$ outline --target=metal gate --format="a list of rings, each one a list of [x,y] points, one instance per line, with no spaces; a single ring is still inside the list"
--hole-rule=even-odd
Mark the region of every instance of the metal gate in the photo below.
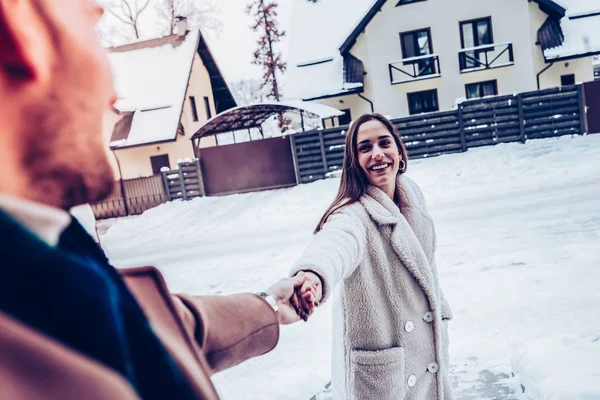
[[[600,80],[588,82],[584,83],[585,95],[585,101],[587,116],[588,133],[600,133]]]
[[[278,188],[293,186],[297,184],[292,151],[290,143],[290,138],[287,136],[199,149],[200,162],[206,195],[220,195]]]

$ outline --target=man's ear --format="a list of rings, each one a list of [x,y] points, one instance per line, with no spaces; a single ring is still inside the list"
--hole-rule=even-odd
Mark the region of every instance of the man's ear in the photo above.
[[[3,74],[12,81],[33,80],[46,80],[49,76],[52,63],[50,57],[51,44],[48,30],[39,14],[40,4],[33,4],[34,0],[0,0],[0,68]]]

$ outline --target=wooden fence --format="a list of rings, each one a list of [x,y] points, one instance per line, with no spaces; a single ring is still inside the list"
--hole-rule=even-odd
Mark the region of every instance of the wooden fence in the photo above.
[[[411,158],[421,158],[466,151],[470,148],[508,142],[524,142],[529,139],[533,139],[585,133],[585,115],[582,110],[584,105],[582,84],[566,87],[474,100],[465,101],[455,110],[425,114],[391,120],[397,126]],[[348,126],[339,127],[296,134],[291,136],[295,153],[296,167],[300,183],[306,183],[325,178],[331,173],[341,168],[343,159],[345,136]]]
[[[195,197],[200,197],[205,195],[204,183],[200,169],[199,161],[196,159],[189,162],[178,163],[178,169],[163,171],[162,174],[163,185],[165,189],[167,200],[170,201],[177,199],[189,200]]]
[[[122,180],[122,187],[119,181],[115,182],[115,187],[111,196],[101,202],[96,203],[91,205],[97,220],[101,219],[141,214],[148,209],[155,207],[167,201],[167,197],[164,189],[161,175],[155,175],[155,176],[139,178],[128,180]]]

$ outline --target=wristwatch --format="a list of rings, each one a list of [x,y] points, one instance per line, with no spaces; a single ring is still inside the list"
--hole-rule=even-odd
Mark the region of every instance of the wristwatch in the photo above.
[[[277,314],[278,312],[278,307],[276,301],[273,296],[270,295],[265,292],[256,293],[267,302],[273,309]]]

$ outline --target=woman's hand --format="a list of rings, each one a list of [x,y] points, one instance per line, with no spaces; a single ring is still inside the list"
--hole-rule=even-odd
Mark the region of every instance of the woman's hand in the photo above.
[[[313,272],[309,271],[300,271],[294,276],[304,280],[303,284],[296,290],[297,298],[292,298],[291,302],[299,316],[306,322],[308,318],[314,311],[314,310],[319,304],[322,298],[322,285],[321,278]]]

